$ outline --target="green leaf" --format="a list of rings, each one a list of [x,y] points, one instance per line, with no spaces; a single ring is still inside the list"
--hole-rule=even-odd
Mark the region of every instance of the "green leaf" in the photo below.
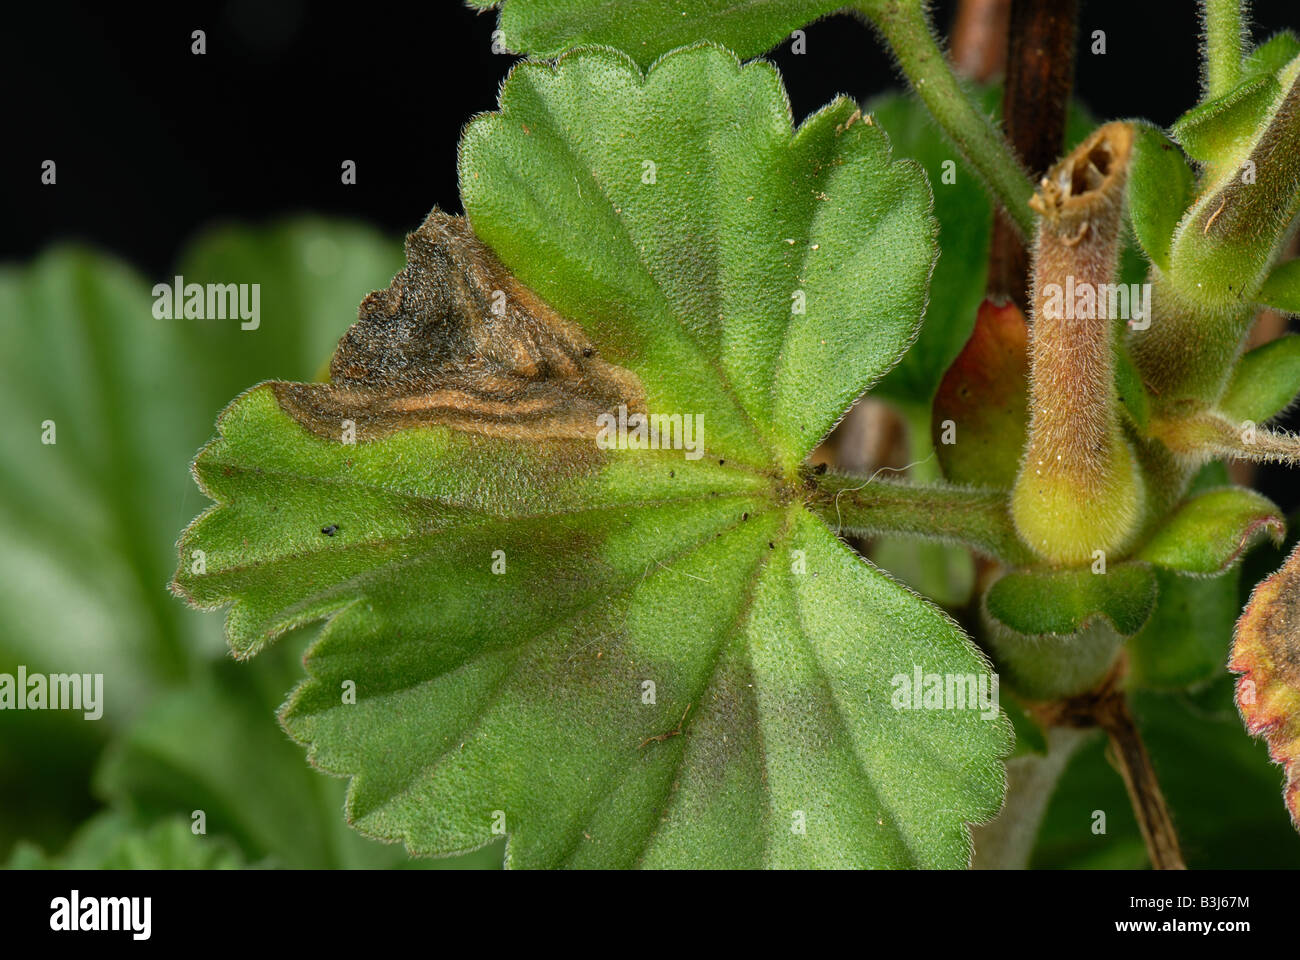
[[[119,263],[77,248],[55,248],[28,266],[0,268],[0,307],[7,347],[0,355],[0,399],[17,428],[0,433],[0,452],[7,466],[0,479],[0,605],[8,624],[0,643],[0,664],[25,663],[32,672],[101,672],[113,677],[103,722],[114,727],[127,722],[152,688],[184,677],[196,653],[219,654],[222,644],[209,619],[187,611],[165,596],[176,525],[203,503],[179,466],[211,435],[212,410],[249,382],[278,372],[306,378],[315,374],[322,354],[347,326],[351,310],[338,310],[332,326],[322,303],[355,300],[396,267],[398,248],[367,230],[312,219],[259,232],[225,230],[206,236],[177,270],[188,283],[260,282],[262,321],[257,330],[240,330],[240,321],[155,317],[147,281]]]
[[[353,304],[402,266],[401,244],[367,226],[316,217],[304,217],[258,229],[229,225],[207,231],[185,250],[177,269],[188,283],[259,283],[260,317],[256,329],[242,329],[239,323],[209,317],[179,321],[195,343],[194,352],[203,359],[187,371],[201,382],[206,424],[199,443],[210,435],[212,409],[252,382],[271,378],[319,379],[322,362],[355,316],[354,310],[339,304]]]
[[[1288,314],[1300,314],[1300,259],[1285,261],[1273,268],[1264,282],[1258,297],[1260,303]]]
[[[935,255],[934,228],[925,178],[913,163],[890,165],[888,138],[841,97],[792,133],[789,104],[775,69],[760,63],[740,70],[732,54],[704,45],[663,61],[646,78],[614,51],[590,51],[563,59],[560,70],[526,62],[513,72],[503,92],[501,111],[470,124],[461,147],[462,197],[476,232],[522,280],[562,314],[577,320],[610,360],[633,370],[646,385],[650,409],[710,412],[711,447],[720,457],[762,466],[774,459],[788,471],[800,462],[861,393],[895,364],[917,332]],[[543,166],[551,175],[536,179],[533,166]],[[792,312],[801,291],[805,314]]]
[[[1129,655],[1129,681],[1132,686],[1160,690],[1178,690],[1196,686],[1223,674],[1233,625],[1240,609],[1237,593],[1239,576],[1237,568],[1211,579],[1189,577],[1157,568],[1158,597],[1151,618],[1127,644]]]
[[[177,587],[203,606],[233,602],[227,626],[235,653],[248,656],[294,625],[328,620],[305,660],[309,678],[290,698],[282,722],[322,769],[352,777],[346,815],[361,831],[437,855],[473,849],[507,832],[507,863],[517,866],[965,865],[970,855],[966,825],[997,811],[1010,729],[1000,712],[895,709],[898,686],[916,673],[984,677],[987,664],[946,616],[851,553],[803,503],[810,493],[799,463],[851,401],[896,360],[916,331],[933,257],[933,227],[924,179],[915,167],[891,162],[885,136],[841,99],[793,131],[784,92],[772,68],[705,45],[666,57],[646,76],[613,50],[583,50],[552,66],[521,64],[503,87],[501,111],[472,122],[461,147],[462,195],[476,232],[514,274],[592,340],[591,352],[642,384],[648,410],[704,415],[706,457],[691,460],[680,450],[601,449],[588,432],[554,433],[524,425],[494,432],[462,420],[457,430],[428,419],[351,445],[302,426],[277,403],[277,385],[250,390],[222,414],[219,438],[198,457],[195,474],[217,504],[183,535]],[[366,304],[383,305],[418,282],[435,234],[408,239],[408,270]],[[531,293],[515,291],[539,324],[547,315]],[[793,291],[805,291],[807,313],[791,313]]]
[[[1138,631],[1149,617],[1156,598],[1155,576],[1144,564],[1122,563],[1111,567],[1102,575],[1085,568],[1044,571],[1017,571],[1006,574],[992,585],[985,599],[986,609],[997,621],[1020,634],[1038,636],[1051,634],[1064,635],[1076,633],[1097,619],[1103,619],[1122,635],[1130,636]]]
[[[1239,423],[1248,420],[1259,424],[1278,415],[1288,408],[1300,390],[1300,335],[1286,335],[1247,352],[1238,362],[1225,393],[1219,404],[1219,409],[1230,419]]]
[[[0,454],[6,466],[0,477],[0,607],[7,623],[0,645],[8,673],[19,662],[33,672],[101,673],[112,676],[114,692],[105,702],[105,723],[114,727],[130,717],[132,704],[155,685],[183,675],[191,654],[180,638],[197,619],[162,595],[178,507],[190,491],[175,458],[202,440],[208,415],[195,416],[187,369],[176,360],[184,355],[183,331],[177,322],[153,318],[147,285],[127,267],[81,250],[63,247],[50,251],[28,266],[0,269],[0,317],[4,318],[5,351],[0,351],[0,400],[14,428],[0,431]]]
[[[607,44],[625,51],[644,69],[667,51],[705,39],[722,44],[746,59],[762,54],[790,35],[793,30],[846,6],[845,0],[469,0],[471,5],[483,10],[501,6],[499,25],[504,45],[512,51],[550,58],[583,44]]]
[[[146,827],[135,824],[130,818],[118,813],[108,812],[92,818],[77,833],[62,853],[52,857],[31,844],[19,844],[7,865],[6,869],[139,870],[184,870],[239,869],[246,865],[237,848],[224,837],[194,834],[188,819],[178,817],[163,820]]]
[[[1156,127],[1143,121],[1133,121],[1135,135],[1127,185],[1129,216],[1139,243],[1152,262],[1162,270],[1169,270],[1171,244],[1176,228],[1195,196],[1195,177],[1180,149]]]
[[[95,754],[161,690],[183,682],[204,659],[224,654],[219,622],[181,607],[165,595],[178,524],[204,506],[183,465],[211,435],[213,410],[249,382],[276,372],[311,377],[319,367],[322,349],[348,326],[351,310],[336,311],[333,326],[321,304],[354,301],[400,264],[400,245],[367,229],[312,219],[256,232],[225,230],[205,236],[168,276],[147,279],[117,260],[81,248],[58,245],[29,263],[0,267],[0,316],[6,347],[0,354],[0,399],[13,427],[0,432],[0,542],[1,673],[25,664],[30,673],[101,673],[105,675],[103,717],[91,723],[76,713],[50,711],[7,715],[0,743],[0,858],[19,835],[56,849],[96,805],[88,787]],[[190,282],[261,282],[262,319],[258,330],[240,330],[240,321],[154,317],[150,286],[155,279],[171,283],[176,273]],[[299,347],[319,335],[317,346]]]
[[[1300,54],[1300,39],[1292,30],[1282,30],[1254,49],[1244,60],[1242,65],[1243,79],[1248,79],[1256,75],[1276,75]]]
[[[1278,543],[1285,532],[1285,520],[1280,510],[1267,498],[1247,488],[1228,487],[1199,494],[1183,502],[1138,551],[1137,558],[1163,568],[1187,574],[1215,577],[1235,565],[1246,550],[1268,534]]]
[[[1280,91],[1279,83],[1272,74],[1259,74],[1246,79],[1229,93],[1195,107],[1177,120],[1170,130],[1174,138],[1191,157],[1203,163],[1222,163],[1230,160],[1249,143]],[[1152,181],[1153,192],[1157,182]],[[1152,128],[1154,135],[1160,135]]]

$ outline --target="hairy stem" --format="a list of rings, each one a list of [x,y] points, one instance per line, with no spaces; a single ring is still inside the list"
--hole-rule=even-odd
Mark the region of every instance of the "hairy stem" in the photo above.
[[[886,41],[904,74],[941,128],[953,142],[966,160],[978,173],[994,198],[1007,212],[1024,236],[1033,234],[1034,217],[1027,203],[1034,189],[1006,140],[963,89],[940,48],[929,23],[922,0],[858,0],[856,8],[870,20]]]
[[[1244,49],[1246,14],[1246,0],[1203,0],[1202,8],[1205,34],[1205,53],[1203,86],[1206,100],[1217,98],[1231,91],[1239,82]]]
[[[964,544],[983,554],[1014,565],[1032,564],[1035,558],[1019,541],[1009,519],[1004,493],[942,485],[918,486],[894,481],[833,473],[816,476],[816,487],[807,504],[838,534],[860,536],[897,535]]]
[[[1172,452],[1195,464],[1218,458],[1228,458],[1259,462],[1278,462],[1300,466],[1300,436],[1259,427],[1251,421],[1235,423],[1218,412],[1204,411],[1176,419],[1163,419],[1151,421],[1150,434],[1165,444]]]

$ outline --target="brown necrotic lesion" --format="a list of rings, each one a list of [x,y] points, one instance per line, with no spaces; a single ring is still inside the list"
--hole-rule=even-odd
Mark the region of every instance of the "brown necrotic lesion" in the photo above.
[[[358,319],[342,337],[331,362],[329,383],[318,384],[277,382],[270,384],[281,407],[311,432],[339,441],[351,425],[358,443],[413,426],[439,424],[463,431],[521,439],[595,438],[601,413],[616,414],[621,404],[631,412],[645,412],[644,391],[636,375],[604,360],[577,325],[560,315],[509,273],[489,248],[475,236],[467,220],[434,210],[405,243],[407,264],[386,289],[373,292],[361,303]]]

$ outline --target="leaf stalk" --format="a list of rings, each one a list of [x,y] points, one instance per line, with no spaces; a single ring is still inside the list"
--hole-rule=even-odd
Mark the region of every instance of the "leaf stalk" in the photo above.
[[[922,0],[858,0],[855,8],[874,25],[893,53],[902,71],[935,120],[982,179],[993,198],[1003,207],[1024,237],[1032,236],[1035,217],[1027,204],[1034,188],[1006,139],[962,87],[934,35]]]

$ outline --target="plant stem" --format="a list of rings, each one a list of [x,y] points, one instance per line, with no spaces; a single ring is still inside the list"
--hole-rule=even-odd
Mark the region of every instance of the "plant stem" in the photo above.
[[[1008,55],[1002,108],[1004,126],[1011,144],[1033,178],[1041,177],[1058,159],[1063,149],[1069,99],[1073,85],[1077,11],[1077,0],[1055,0],[1049,5],[1036,0],[1013,0],[1008,35]]]
[[[964,544],[987,556],[1015,565],[1033,564],[1035,557],[1018,539],[1008,515],[1005,493],[942,485],[918,486],[894,481],[830,473],[815,478],[817,487],[807,504],[838,533],[867,537],[889,534]]]
[[[1032,178],[1039,178],[1062,153],[1068,107],[1073,82],[1077,8],[1077,0],[1059,0],[1051,5],[1031,0],[1015,0],[1010,5],[1006,42],[1006,60],[1001,122],[1015,154],[1025,164]],[[1029,258],[1026,243],[1002,212],[993,219],[987,292],[996,299],[1011,298],[1028,317]]]
[[[1128,665],[1122,655],[1104,682],[1088,694],[1063,700],[1030,705],[1028,709],[1042,725],[1080,728],[1099,727],[1106,731],[1114,760],[1122,776],[1154,869],[1186,869],[1176,832],[1154,770],[1120,683]]]
[[[1203,0],[1203,15],[1206,39],[1204,78],[1205,99],[1210,100],[1228,93],[1239,83],[1245,34],[1246,0]]]
[[[1181,418],[1152,420],[1149,432],[1175,453],[1197,464],[1220,458],[1231,458],[1259,462],[1278,462],[1300,466],[1300,436],[1259,427],[1249,422],[1237,425],[1216,411],[1202,411]]]
[[[960,0],[950,35],[950,57],[957,70],[976,83],[987,84],[1004,71],[1008,38],[1007,26],[1012,0]]]
[[[1120,691],[1105,701],[1107,709],[1099,713],[1098,723],[1107,733],[1114,756],[1126,786],[1153,868],[1159,870],[1186,869],[1174,826],[1154,771],[1126,699]]]
[[[961,87],[937,42],[927,18],[922,0],[858,0],[856,8],[872,22],[892,51],[905,75],[940,127],[949,137],[972,168],[976,170],[994,198],[1007,212],[1025,237],[1031,236],[1034,228],[1034,217],[1028,205],[1033,187],[1006,140]]]

